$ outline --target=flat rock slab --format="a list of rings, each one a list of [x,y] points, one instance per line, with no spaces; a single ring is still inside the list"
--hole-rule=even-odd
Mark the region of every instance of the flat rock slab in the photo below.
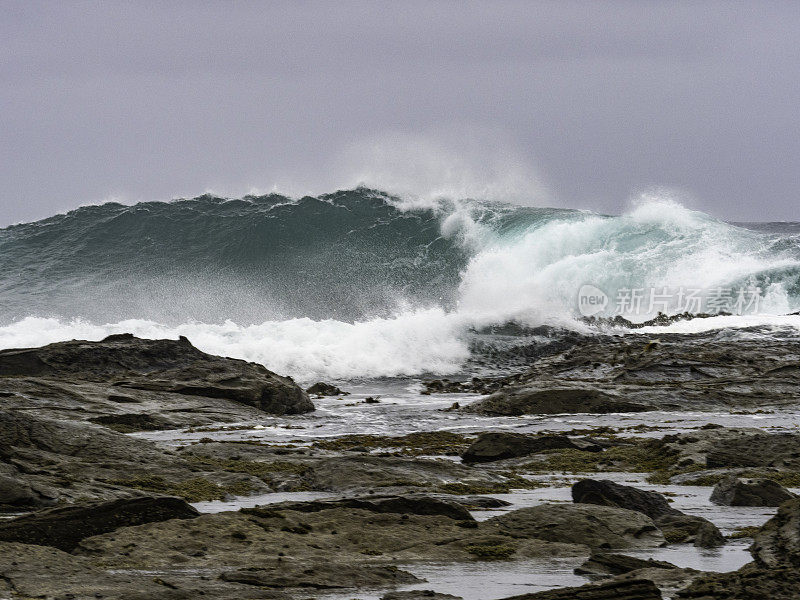
[[[585,562],[574,570],[575,574],[586,575],[591,577],[606,578],[624,574],[641,569],[648,569],[652,568],[665,569],[676,569],[677,567],[671,563],[652,559],[646,560],[634,557],[619,554],[601,553],[595,553]]]
[[[308,563],[289,561],[282,561],[269,566],[245,568],[223,572],[219,577],[224,581],[269,588],[311,588],[321,590],[343,588],[383,588],[423,581],[415,576],[394,566],[353,565],[333,562]]]
[[[379,513],[388,513],[426,515],[438,515],[461,521],[473,521],[474,519],[469,511],[459,503],[423,495],[415,496],[378,496],[302,502],[287,502],[269,505],[267,510],[290,510],[300,512],[316,512],[339,508],[359,509]],[[242,511],[247,513],[249,508]]]

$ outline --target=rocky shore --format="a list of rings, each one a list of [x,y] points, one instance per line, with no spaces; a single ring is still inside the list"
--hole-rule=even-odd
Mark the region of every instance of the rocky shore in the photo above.
[[[711,425],[676,434],[598,427],[534,434],[492,429],[492,419],[526,414],[623,413],[690,406],[696,409],[785,406],[798,400],[800,345],[728,340],[713,332],[682,345],[676,336],[612,336],[538,357],[525,372],[510,377],[459,382],[429,382],[424,391],[435,394],[477,390],[490,394],[454,411],[481,415],[486,431],[421,431],[406,435],[346,435],[285,442],[214,438],[212,429],[276,416],[295,420],[315,410],[314,404],[296,383],[253,363],[204,354],[185,340],[145,340],[122,334],[97,342],[65,342],[34,349],[0,351],[0,599],[165,598],[320,598],[332,593],[389,600],[453,599],[415,574],[416,566],[428,564],[527,564],[556,559],[572,563],[586,584],[519,595],[513,598],[610,600],[795,598],[800,575],[800,501],[791,490],[800,487],[800,434]],[[681,485],[709,491],[708,507],[761,507],[776,514],[764,524],[732,533],[704,517],[675,507],[673,498],[645,486]],[[751,537],[751,562],[732,573],[703,572],[640,556],[665,548],[718,548]],[[513,491],[535,492],[554,485],[569,485],[568,499],[515,506]],[[221,512],[202,512],[198,503],[285,494],[281,500]],[[210,433],[190,443],[155,443],[141,433],[199,430]],[[346,395],[338,386],[319,383],[311,391],[315,397]],[[620,473],[641,479],[620,482]]]

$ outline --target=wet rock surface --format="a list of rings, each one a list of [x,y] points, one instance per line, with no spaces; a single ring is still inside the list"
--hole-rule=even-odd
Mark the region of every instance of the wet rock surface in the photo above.
[[[526,594],[510,597],[503,600],[662,600],[662,595],[658,587],[651,581],[643,579],[593,584],[577,587],[565,588],[530,594]]]
[[[342,588],[380,588],[420,582],[416,576],[392,566],[353,565],[330,563],[296,563],[292,561],[280,560],[271,565],[245,568],[222,572],[219,577],[223,581],[270,588],[311,588],[320,590]]]
[[[641,569],[655,568],[660,569],[676,569],[676,565],[663,561],[659,561],[652,559],[647,560],[620,554],[602,553],[593,553],[586,562],[575,569],[576,574],[586,575],[595,578],[606,578],[624,574]]]
[[[795,336],[782,339],[760,336],[755,328],[752,336],[744,335],[750,330],[740,329],[741,336],[734,340],[723,330],[692,334],[663,334],[585,335],[574,334],[567,343],[547,345],[537,341],[530,349],[519,345],[512,352],[524,357],[534,357],[523,361],[528,369],[516,375],[498,379],[495,384],[499,390],[487,399],[477,401],[465,409],[482,414],[507,415],[583,412],[627,412],[620,407],[629,402],[629,410],[686,408],[699,409],[777,406],[795,403],[798,397],[800,342]],[[518,364],[513,355],[491,357],[497,361],[507,360],[512,364]],[[611,408],[614,403],[622,403],[617,411]]]
[[[491,462],[504,459],[525,456],[546,450],[569,448],[590,451],[601,451],[600,447],[590,443],[575,441],[566,436],[550,435],[541,435],[535,436],[505,432],[483,433],[462,455],[463,462],[468,463]]]
[[[671,507],[664,496],[656,492],[641,490],[609,481],[583,480],[574,484],[571,491],[574,502],[618,507],[640,512],[652,518],[663,533],[666,539],[672,542],[690,542],[702,547],[713,547],[723,545],[726,541],[716,526],[705,518],[685,514]]]
[[[732,476],[721,481],[714,487],[710,499],[712,503],[728,506],[761,506],[776,507],[796,496],[779,484],[769,479],[745,479]]]
[[[766,479],[793,489],[800,480],[799,435],[713,425],[664,436],[658,428],[614,430],[576,425],[534,436],[512,430],[530,420],[505,417],[528,414],[631,412],[645,408],[760,406],[798,400],[793,341],[783,347],[742,341],[730,357],[730,344],[713,332],[682,348],[672,336],[606,336],[604,349],[577,334],[573,344],[555,345],[538,354],[523,374],[503,378],[429,382],[428,393],[491,393],[475,421],[512,431],[425,431],[395,435],[315,436],[310,418],[296,440],[288,434],[281,443],[234,437],[235,425],[215,441],[213,429],[223,423],[256,422],[268,414],[298,414],[309,408],[307,397],[294,383],[249,363],[205,355],[183,340],[143,340],[117,335],[101,342],[74,342],[0,354],[0,511],[33,513],[0,524],[0,597],[151,598],[274,598],[300,600],[334,590],[351,598],[368,589],[387,600],[452,599],[431,582],[429,591],[402,589],[418,582],[410,565],[467,563],[501,568],[507,562],[561,560],[601,583],[520,596],[524,598],[611,599],[646,600],[663,597],[698,598],[788,598],[797,588],[800,544],[798,499],[791,499],[768,524],[753,533],[753,564],[730,574],[703,574],[667,563],[622,555],[686,543],[713,547],[723,542],[719,529],[708,520],[676,510],[663,495],[606,480],[623,471],[662,485],[679,481],[709,488],[735,475],[741,481]],[[199,515],[181,499],[220,500],[272,492],[323,492],[326,500],[291,500],[234,511]],[[554,500],[489,516],[473,510],[516,508],[495,495],[525,488],[533,498],[556,478],[573,486],[574,503]],[[172,428],[185,428],[182,447],[150,442],[130,432],[156,432],[149,437],[171,440]],[[376,406],[360,405],[352,410],[391,410],[391,396]],[[311,387],[316,395],[335,390]],[[451,410],[443,418],[461,418]]]
[[[586,545],[592,548],[633,548],[658,546],[665,541],[659,530],[650,518],[640,513],[614,507],[574,504],[563,504],[555,505],[543,504],[534,507],[517,510],[488,520],[486,524],[490,524],[511,537],[532,537],[540,539]]]
[[[3,407],[36,412],[37,416],[48,416],[78,420],[98,419],[108,425],[121,427],[124,432],[140,429],[162,429],[253,417],[259,414],[299,414],[315,410],[306,393],[290,379],[278,375],[255,363],[209,355],[197,349],[185,338],[177,340],[148,340],[121,333],[97,342],[77,341],[61,342],[38,348],[0,351],[1,387],[8,395]]]
[[[0,522],[0,541],[51,546],[67,552],[74,550],[83,539],[104,533],[110,532],[122,527],[172,519],[189,519],[197,517],[199,513],[182,499],[170,497],[143,497],[85,504],[53,508],[37,512],[5,522]]]
[[[487,398],[476,402],[468,406],[464,410],[484,415],[503,416],[516,416],[538,414],[588,413],[606,414],[611,413],[640,412],[653,409],[649,406],[638,403],[630,402],[590,388],[543,388],[537,386],[511,386],[501,389]]]
[[[342,396],[349,395],[349,392],[344,391],[334,385],[323,382],[318,382],[306,389],[306,392],[311,395],[322,397],[329,396]]]

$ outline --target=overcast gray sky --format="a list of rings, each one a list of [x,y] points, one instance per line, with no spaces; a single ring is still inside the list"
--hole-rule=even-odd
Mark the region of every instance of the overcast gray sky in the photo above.
[[[328,191],[361,183],[424,195],[449,192],[619,213],[638,191],[656,186],[674,190],[690,205],[733,220],[800,220],[800,2],[787,2],[451,2],[11,2],[0,0],[0,224],[36,219],[88,203],[169,199],[211,191],[231,196],[276,190],[294,194]]]

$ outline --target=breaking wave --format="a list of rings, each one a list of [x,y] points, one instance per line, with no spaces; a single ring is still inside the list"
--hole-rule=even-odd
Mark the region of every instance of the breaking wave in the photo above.
[[[800,309],[800,228],[795,224],[733,225],[656,197],[644,198],[624,216],[606,216],[584,211],[538,208],[464,200],[415,201],[361,188],[322,196],[293,199],[277,195],[226,199],[206,195],[190,200],[86,207],[41,221],[0,229],[0,347],[31,346],[71,338],[99,339],[111,333],[131,332],[144,337],[187,337],[202,350],[256,361],[304,381],[324,377],[337,379],[457,372],[470,355],[469,332],[510,322],[532,327],[544,324],[586,330],[588,325],[580,320],[579,291],[588,284],[608,298],[603,316],[613,316],[616,300],[632,290],[657,291],[669,299],[653,307],[644,299],[632,320],[651,318],[656,310],[680,313],[684,290],[758,290],[744,314],[705,320],[706,324],[800,323],[799,317],[780,317]]]

